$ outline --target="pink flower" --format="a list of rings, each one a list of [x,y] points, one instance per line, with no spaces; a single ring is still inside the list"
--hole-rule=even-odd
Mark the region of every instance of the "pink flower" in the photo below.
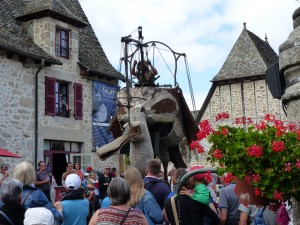
[[[260,175],[258,174],[253,174],[252,177],[253,177],[253,181],[256,183],[260,181]]]
[[[212,176],[210,172],[211,171],[207,171],[205,174],[205,178],[204,179],[208,182],[206,183],[211,183],[212,181]]]
[[[285,171],[289,172],[293,169],[292,168],[290,163],[286,163],[285,166]]]
[[[236,177],[231,174],[233,173],[229,173],[224,177],[224,181],[227,185],[228,184],[234,180],[235,178]]]
[[[263,121],[260,122],[260,123],[256,125],[256,129],[261,130],[265,130],[267,127],[267,123]]]
[[[287,126],[289,131],[294,132],[296,132],[297,131],[295,123],[289,123]]]
[[[300,160],[298,158],[295,166],[298,168],[300,168]]]
[[[205,152],[203,146],[199,145],[198,149],[197,147],[197,152],[200,154]]]
[[[247,124],[252,124],[253,122],[252,118],[250,117],[248,117],[247,120]]]
[[[226,128],[222,128],[221,134],[226,135],[228,135],[229,132],[228,131]]]
[[[264,118],[265,121],[269,122],[273,121],[273,118],[270,117],[273,117],[269,114],[266,114]]]
[[[259,146],[255,144],[254,145],[249,147],[246,149],[248,153],[248,156],[253,156],[254,158],[258,158],[262,156],[263,154],[262,147]]]
[[[284,193],[276,191],[275,192],[273,196],[274,199],[277,200],[282,200],[282,194]]]
[[[249,176],[245,176],[245,181],[249,184],[251,184],[251,177]]]
[[[229,118],[229,114],[227,112],[224,112],[217,114],[215,118],[216,120],[217,121],[223,119],[228,119]]]
[[[213,157],[216,157],[214,158],[220,159],[224,157],[222,153],[222,150],[216,149],[215,151],[214,149]]]
[[[272,146],[272,150],[275,152],[281,152],[285,149],[285,145],[283,141],[273,141]]]
[[[260,196],[261,194],[261,192],[258,187],[255,187],[254,190],[254,192],[256,196]]]

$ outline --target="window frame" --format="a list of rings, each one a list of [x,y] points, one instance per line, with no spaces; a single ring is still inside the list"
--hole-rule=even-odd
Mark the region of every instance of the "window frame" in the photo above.
[[[66,29],[60,27],[56,27],[55,40],[55,54],[56,56],[68,59],[70,58],[70,31]]]
[[[66,81],[61,80],[51,77],[46,76],[45,79],[45,114],[51,116],[57,116],[69,118],[70,117],[69,96],[69,87],[70,83]],[[59,97],[60,93],[62,94],[62,98],[65,102],[67,104],[68,108],[64,114],[64,115],[58,110],[62,107],[60,107],[61,101],[60,103]]]

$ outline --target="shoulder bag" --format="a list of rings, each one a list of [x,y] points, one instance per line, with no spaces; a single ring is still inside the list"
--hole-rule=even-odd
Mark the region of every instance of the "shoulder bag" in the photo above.
[[[121,225],[123,224],[128,216],[129,212],[130,212],[131,208],[129,208],[122,220],[120,224]]]
[[[173,214],[175,220],[175,224],[178,225],[179,225],[179,222],[178,215],[175,203],[175,198],[173,195],[171,198],[171,203]]]
[[[0,209],[0,214],[8,221],[10,225],[15,225],[15,224],[5,213],[1,210]]]

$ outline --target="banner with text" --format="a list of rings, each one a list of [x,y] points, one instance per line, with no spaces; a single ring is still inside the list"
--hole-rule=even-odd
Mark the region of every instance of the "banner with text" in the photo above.
[[[110,123],[111,118],[116,114],[116,102],[117,92],[119,91],[119,87],[97,81],[93,81],[93,110],[92,114],[93,128],[93,134],[94,146],[100,147],[114,140],[112,133],[109,132],[108,127]]]

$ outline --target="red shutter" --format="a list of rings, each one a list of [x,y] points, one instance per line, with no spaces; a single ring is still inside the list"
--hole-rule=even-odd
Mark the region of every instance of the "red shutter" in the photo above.
[[[56,81],[55,79],[50,77],[46,77],[45,84],[45,114],[48,115],[55,115],[55,85]]]
[[[82,120],[83,118],[83,88],[82,84],[76,83],[74,83],[74,118],[78,120]]]

